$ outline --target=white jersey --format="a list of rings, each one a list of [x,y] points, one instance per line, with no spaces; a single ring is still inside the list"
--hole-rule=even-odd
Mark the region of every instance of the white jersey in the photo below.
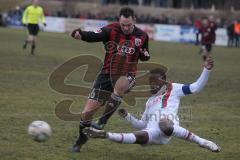
[[[154,121],[155,121],[159,122],[161,118],[163,118],[165,117],[171,120],[176,123],[180,123],[179,122],[178,116],[177,116],[180,103],[180,98],[185,95],[182,90],[183,84],[173,83],[171,83],[164,94],[157,94],[150,97],[146,103],[146,107],[145,111],[143,115],[145,117],[143,117],[148,123]]]

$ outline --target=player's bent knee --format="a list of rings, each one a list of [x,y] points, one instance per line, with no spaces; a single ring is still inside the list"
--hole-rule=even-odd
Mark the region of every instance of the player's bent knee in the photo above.
[[[139,132],[134,132],[134,134],[136,137],[136,142],[134,143],[139,144],[147,144],[149,140],[149,136],[147,132],[143,131],[137,131]]]
[[[173,122],[171,120],[164,118],[165,119],[161,119],[159,123],[159,126],[162,132],[167,136],[171,136],[173,132]]]

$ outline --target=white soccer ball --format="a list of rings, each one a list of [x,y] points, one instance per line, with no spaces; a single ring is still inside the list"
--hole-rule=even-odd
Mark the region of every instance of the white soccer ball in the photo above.
[[[37,120],[38,121],[34,121],[29,125],[28,130],[28,134],[32,136],[33,140],[38,141],[36,142],[41,142],[45,141],[51,136],[52,132],[50,125],[46,122]]]

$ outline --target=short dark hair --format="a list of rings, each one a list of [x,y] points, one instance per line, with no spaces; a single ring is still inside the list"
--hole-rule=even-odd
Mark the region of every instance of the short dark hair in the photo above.
[[[154,68],[156,69],[152,69],[150,72],[150,74],[159,74],[163,80],[166,80],[166,71],[168,70],[161,68]]]
[[[131,16],[134,18],[135,17],[134,10],[132,8],[126,7],[122,7],[124,8],[121,8],[119,16],[125,16],[123,17],[127,18]]]

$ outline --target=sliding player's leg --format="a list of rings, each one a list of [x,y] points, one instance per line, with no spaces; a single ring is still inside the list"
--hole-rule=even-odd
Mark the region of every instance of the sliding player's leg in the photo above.
[[[214,143],[208,140],[202,138],[197,135],[196,135],[188,130],[178,125],[175,125],[171,120],[164,118],[165,119],[161,119],[159,123],[159,126],[162,132],[167,136],[172,136],[187,140],[193,142],[197,144],[201,147],[211,150],[213,152],[218,152],[220,151],[220,147]]]
[[[88,128],[90,129],[84,129],[83,133],[84,132],[87,135],[92,138],[99,138],[106,139],[110,140],[114,142],[128,144],[142,144],[140,145],[147,144],[149,141],[149,136],[148,132],[144,131],[139,131],[131,133],[118,133],[106,132],[103,130],[97,130],[93,128]]]

